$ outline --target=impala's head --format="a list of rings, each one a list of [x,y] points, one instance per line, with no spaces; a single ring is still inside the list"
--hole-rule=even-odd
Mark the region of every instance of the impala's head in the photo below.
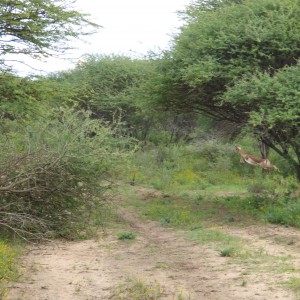
[[[238,153],[241,151],[241,147],[235,146],[234,151]]]

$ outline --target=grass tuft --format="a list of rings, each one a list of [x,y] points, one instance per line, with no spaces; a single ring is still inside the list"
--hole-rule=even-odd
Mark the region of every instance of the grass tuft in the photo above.
[[[116,300],[142,300],[140,299],[147,300],[158,300],[163,296],[164,290],[158,282],[150,283],[144,283],[141,279],[133,278],[128,278],[124,284],[121,284],[115,288],[111,295],[109,299]]]
[[[220,252],[220,256],[223,257],[230,257],[234,256],[234,255],[236,251],[237,250],[233,247],[230,247],[226,248],[221,251]]]
[[[293,277],[289,280],[288,285],[292,290],[298,294],[300,293],[300,278],[296,277]]]
[[[118,239],[121,240],[132,240],[136,238],[136,234],[132,232],[122,232],[118,234]]]

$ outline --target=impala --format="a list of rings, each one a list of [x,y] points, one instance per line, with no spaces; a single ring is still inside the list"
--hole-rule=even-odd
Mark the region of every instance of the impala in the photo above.
[[[248,163],[252,165],[256,165],[261,167],[266,170],[271,169],[279,171],[279,170],[275,165],[271,164],[269,160],[266,158],[260,158],[252,155],[242,150],[241,147],[237,147],[237,145],[234,150],[240,155],[240,162],[243,163]]]

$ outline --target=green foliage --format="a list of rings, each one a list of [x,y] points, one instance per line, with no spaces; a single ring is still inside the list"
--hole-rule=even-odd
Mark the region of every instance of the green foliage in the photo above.
[[[262,180],[258,180],[254,181],[248,185],[248,191],[251,193],[242,197],[240,196],[228,196],[218,201],[222,202],[223,208],[228,209],[231,213],[242,212],[242,211],[262,220],[266,220],[267,222],[291,226],[300,227],[300,210],[299,189],[299,185],[294,178],[290,177],[285,179],[277,176],[270,178],[265,178]]]
[[[264,189],[255,194],[254,200],[257,204],[257,208],[263,211],[263,215],[266,220],[271,223],[275,223],[285,225],[300,227],[300,201],[298,192],[299,190],[299,186],[293,178],[282,179],[274,178],[273,180],[266,183]]]
[[[69,100],[74,93],[67,83],[54,80],[50,78],[24,78],[8,73],[0,73],[0,117],[6,119],[22,121],[43,117],[47,117],[53,108],[65,107],[67,104],[71,104]]]
[[[28,55],[34,58],[39,58],[56,54],[64,51],[69,48],[66,44],[68,41],[90,33],[99,26],[87,19],[87,15],[75,11],[72,7],[72,1],[66,0],[34,0],[12,1],[5,0],[0,2],[0,13],[1,17],[0,30],[1,43],[0,46],[0,68],[4,67],[7,54],[23,54]]]
[[[265,70],[269,68],[278,69],[288,65],[296,64],[295,58],[299,57],[299,37],[300,33],[298,19],[300,8],[297,1],[293,0],[276,1],[270,0],[260,0],[258,1],[243,1],[239,3],[227,3],[216,9],[204,11],[199,9],[192,19],[183,29],[176,39],[174,52],[176,59],[180,59],[185,65],[181,70],[182,78],[193,86],[206,83],[216,90],[210,90],[215,94],[224,90],[224,84],[231,83],[238,79],[242,74],[253,73],[258,70]],[[213,81],[217,86],[212,86]]]
[[[127,105],[138,103],[137,99],[132,100],[129,96],[131,90],[137,88],[147,76],[151,69],[150,61],[133,59],[125,56],[109,55],[111,56],[99,55],[90,55],[73,70],[61,74],[62,79],[71,83],[75,86],[81,85],[80,89],[75,87],[78,92],[76,100],[84,105],[89,105],[96,110],[114,112],[116,108],[126,108]],[[131,103],[131,101],[136,101],[136,103]]]
[[[253,166],[250,170],[240,166],[239,158],[233,151],[233,145],[227,144],[223,144],[216,140],[209,140],[197,143],[193,145],[170,146],[166,147],[162,146],[148,150],[140,151],[135,154],[133,165],[134,171],[130,174],[128,179],[134,178],[137,183],[149,184],[160,190],[176,192],[187,190],[206,190],[215,185],[222,185],[231,184],[229,185],[243,184],[246,178],[253,175]]]
[[[177,111],[200,111],[219,121],[224,120],[230,123],[236,135],[244,127],[250,124],[253,132],[285,159],[289,161],[295,168],[299,180],[300,178],[299,153],[299,108],[299,68],[296,63],[300,56],[299,48],[300,34],[300,27],[298,19],[300,12],[299,2],[295,0],[260,0],[256,1],[246,0],[244,1],[197,1],[189,6],[186,12],[187,24],[181,28],[181,32],[174,38],[174,44],[172,49],[166,53],[157,68],[156,85],[153,98],[157,105]],[[242,77],[247,78],[240,83]]]
[[[293,226],[300,228],[300,199],[295,199],[297,200],[291,200],[287,202],[280,203],[276,203],[276,205],[272,206],[269,207],[265,209],[265,217],[268,222],[278,224]]]
[[[280,175],[272,173],[262,173],[260,169],[256,169],[252,166],[239,163],[239,158],[232,150],[234,146],[221,144],[216,141],[208,141],[196,146],[187,146],[162,148],[139,152],[135,156],[135,182],[149,185],[172,195],[175,194],[190,199],[182,202],[179,207],[177,202],[171,198],[152,200],[145,211],[146,215],[157,220],[163,225],[194,227],[198,225],[205,216],[217,214],[218,210],[223,212],[217,218],[227,222],[239,220],[241,214],[250,215],[256,218],[278,223],[295,226],[299,226],[299,212],[298,195],[299,185],[293,176],[284,178]],[[208,201],[207,196],[217,195],[216,201]]]
[[[93,113],[93,118],[103,118],[108,121],[113,122],[114,119],[119,118],[123,120],[125,133],[139,139],[144,140],[148,133],[150,127],[153,126],[153,118],[147,109],[148,105],[146,104],[142,86],[152,71],[153,67],[150,61],[146,60],[134,59],[125,56],[111,55],[90,55],[73,70],[59,74],[56,79],[70,85],[76,94],[72,97],[73,101],[81,107],[90,109]]]
[[[290,177],[285,178],[285,179],[278,175],[276,176],[272,176],[272,178],[264,178],[264,180],[256,181],[248,185],[248,191],[259,198],[265,199],[271,201],[285,200],[291,198],[299,187],[299,185],[294,178]]]
[[[249,123],[253,130],[260,133],[261,138],[278,153],[289,161],[293,165],[297,168],[300,168],[300,155],[299,151],[300,145],[300,122],[299,118],[300,112],[299,104],[300,90],[300,64],[295,66],[283,68],[272,76],[267,73],[260,73],[254,76],[246,77],[225,93],[225,100],[236,105],[242,104],[253,107],[251,108]]]
[[[151,98],[152,90],[156,88],[152,80],[155,73],[156,61],[144,59],[134,59],[125,56],[111,55],[89,55],[75,69],[67,72],[56,74],[56,80],[63,84],[69,85],[74,93],[72,97],[73,101],[81,107],[90,109],[93,113],[93,118],[102,118],[111,122],[115,119],[120,118],[124,124],[123,132],[142,141],[145,145],[148,143],[157,145],[164,144],[178,143],[183,140],[187,140],[194,129],[198,124],[198,117],[195,113],[183,114],[185,113],[176,114],[169,112],[162,113],[154,106]],[[55,79],[54,75],[51,79]]]
[[[0,105],[1,117],[13,119],[19,117],[26,118],[41,114],[42,109],[40,103],[36,100],[35,94],[34,83],[24,78],[22,78],[6,73],[0,73]]]
[[[12,230],[19,235],[38,237],[58,234],[66,236],[71,236],[85,229],[91,215],[102,209],[106,201],[103,192],[109,187],[104,181],[114,174],[118,173],[120,168],[126,164],[126,160],[132,146],[130,140],[118,136],[117,130],[98,120],[91,120],[89,112],[66,110],[54,112],[50,119],[39,118],[34,121],[21,124],[16,121],[6,121],[7,133],[0,136],[0,148],[2,154],[0,160],[0,183],[1,205],[3,209],[1,216],[1,225],[2,229]],[[94,137],[89,137],[92,132]]]

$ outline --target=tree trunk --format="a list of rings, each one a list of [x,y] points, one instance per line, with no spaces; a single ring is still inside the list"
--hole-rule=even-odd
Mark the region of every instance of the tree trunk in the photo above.
[[[289,152],[289,147],[284,144],[279,144],[280,148],[276,146],[276,144],[266,138],[260,137],[258,139],[259,143],[263,143],[273,150],[279,155],[282,157],[294,168],[298,182],[300,182],[300,156],[299,143],[295,145],[294,144],[294,149],[293,149],[296,155],[296,158],[292,156]]]
[[[261,139],[257,140],[259,141],[259,147],[261,154],[262,158],[264,159],[268,159],[270,150],[270,147],[264,143]],[[262,169],[262,173],[265,174],[270,172],[270,170],[266,169]]]
[[[268,146],[260,140],[259,143],[260,150],[262,158],[264,159],[268,159],[269,155],[270,147]]]

